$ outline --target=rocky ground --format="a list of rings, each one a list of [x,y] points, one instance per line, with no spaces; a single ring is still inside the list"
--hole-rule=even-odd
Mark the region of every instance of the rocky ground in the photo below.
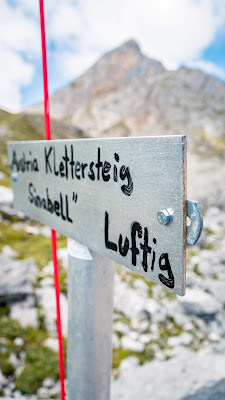
[[[204,215],[204,231],[198,244],[187,251],[187,294],[182,298],[171,293],[120,266],[116,268],[112,343],[113,343],[112,400],[126,399],[133,400],[144,399],[165,400],[169,399],[180,400],[223,400],[225,396],[225,211],[211,206]],[[1,399],[51,399],[58,398],[60,389],[57,366],[57,344],[55,320],[55,304],[53,274],[49,239],[50,230],[17,214],[11,207],[12,198],[10,189],[0,187],[1,198],[0,241],[0,387]],[[59,247],[62,319],[63,333],[66,345],[67,329],[67,261],[66,238],[59,237]]]

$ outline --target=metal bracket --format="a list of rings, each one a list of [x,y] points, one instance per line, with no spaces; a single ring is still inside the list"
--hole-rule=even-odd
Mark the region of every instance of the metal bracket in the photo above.
[[[187,200],[187,217],[189,217],[191,222],[189,226],[187,226],[187,237],[186,241],[188,246],[193,245],[197,242],[201,234],[203,226],[203,220],[202,211],[199,202],[190,200]]]

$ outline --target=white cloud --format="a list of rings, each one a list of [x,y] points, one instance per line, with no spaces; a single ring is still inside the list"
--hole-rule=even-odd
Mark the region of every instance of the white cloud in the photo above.
[[[85,18],[89,27],[90,35],[88,40],[87,47],[96,46],[104,48],[112,47],[122,41],[130,37],[137,38],[146,54],[160,60],[168,67],[176,67],[183,63],[200,56],[201,52],[214,40],[218,31],[224,23],[225,19],[225,0],[172,0],[168,1],[162,0],[116,0],[112,1],[100,0],[80,0],[80,5],[81,13]]]
[[[6,0],[1,0],[0,5],[1,24],[0,25],[0,107],[13,111],[17,111],[21,104],[21,89],[22,87],[31,83],[34,72],[34,66],[32,60],[40,57],[40,35],[38,25],[32,17],[23,13],[21,9],[17,7],[13,7],[8,4]]]
[[[2,60],[0,70],[0,108],[15,111],[17,110],[21,100],[20,94],[20,90],[21,86],[29,84],[31,81],[34,69],[32,65],[24,62],[21,56],[15,53],[0,46],[0,60]]]
[[[57,70],[59,84],[63,84],[79,75],[86,69],[101,55],[106,51],[119,45],[124,41],[134,37],[139,43],[144,53],[161,61],[168,69],[174,69],[184,64],[203,69],[224,78],[224,71],[212,63],[202,60],[201,56],[203,52],[214,40],[225,24],[225,0],[89,0],[45,0],[46,33],[50,45],[48,49],[50,75],[56,76],[51,69]],[[0,47],[5,54],[0,65],[0,75],[5,74],[1,79],[4,90],[0,90],[0,102],[2,106],[15,109],[21,105],[21,91],[25,85],[32,84],[32,79],[36,65],[41,65],[41,56],[38,0],[2,0],[0,4],[0,12],[2,16],[0,28]],[[13,59],[15,69],[2,66],[9,66]],[[58,87],[55,81],[53,87]]]
[[[2,0],[0,4],[0,13],[2,17],[0,27],[0,38],[1,44],[5,46],[13,51],[21,52],[25,52],[32,55],[40,55],[39,47],[40,48],[40,36],[38,24],[31,18],[22,13],[22,11],[18,8],[13,8],[8,6],[6,1]]]
[[[56,54],[54,58],[56,67],[59,72],[64,78],[66,81],[74,79],[75,75],[77,77],[83,74],[95,61],[97,57],[96,53],[94,52],[82,52],[78,54],[74,54],[69,51],[63,51],[61,52]]]

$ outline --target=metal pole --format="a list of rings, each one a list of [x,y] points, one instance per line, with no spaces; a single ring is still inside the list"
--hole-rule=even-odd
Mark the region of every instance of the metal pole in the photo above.
[[[114,263],[108,259],[94,252],[89,252],[85,247],[87,257],[82,254],[81,257],[86,257],[86,259],[81,259],[79,254],[70,250],[68,245],[69,258],[68,281],[69,321],[68,334],[67,373],[68,383],[67,390],[68,396],[68,400],[109,400],[110,394],[111,360],[112,348],[111,344],[112,326],[113,300]]]

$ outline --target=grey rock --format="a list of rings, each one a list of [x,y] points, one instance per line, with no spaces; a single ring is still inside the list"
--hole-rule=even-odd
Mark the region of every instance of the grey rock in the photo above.
[[[46,276],[51,275],[53,276],[54,271],[53,262],[51,261],[40,271],[39,275],[42,277],[46,277],[44,276],[48,275]]]
[[[7,398],[12,398],[12,392],[10,388],[9,387],[5,387],[3,390],[4,396],[9,397]]]
[[[22,218],[24,218],[24,214],[18,211],[13,208],[13,196],[12,189],[0,185],[0,211],[1,211],[11,216],[16,215]]]
[[[184,312],[188,315],[195,315],[204,318],[213,318],[221,308],[220,303],[211,295],[197,288],[192,288],[194,289],[187,289],[186,294],[186,295],[179,300],[183,308]]]
[[[20,363],[20,361],[17,357],[16,353],[12,352],[10,355],[9,359],[8,359],[10,364],[12,365],[14,369],[17,369]]]
[[[57,381],[53,387],[49,389],[49,396],[53,397],[51,398],[56,398],[56,396],[59,396],[61,391],[60,382],[61,381]],[[67,386],[67,381],[65,378],[65,386]]]
[[[184,332],[181,335],[177,336],[172,336],[168,338],[168,345],[173,347],[181,345],[185,345],[188,346],[192,343],[193,339],[193,336],[191,334]]]
[[[10,317],[18,321],[21,325],[21,326],[25,327],[32,326],[30,327],[38,328],[38,311],[36,307],[35,306],[34,298],[33,297],[29,297],[25,299],[25,300],[11,304],[10,311]]]
[[[186,396],[181,399],[182,400],[224,400],[225,398],[225,377],[215,384],[211,386],[207,386],[200,389],[190,396]]]
[[[145,292],[135,291],[134,289],[130,288],[128,284],[121,279],[117,274],[115,278],[114,291],[114,306],[116,310],[120,311],[125,314],[129,319],[136,318],[139,314],[142,320],[143,316],[143,312],[149,315],[156,315],[160,309],[159,304],[155,300],[148,297]]]
[[[135,289],[140,291],[141,293],[145,292],[146,294],[148,291],[148,285],[142,280],[144,279],[137,279],[135,280],[133,285]]]
[[[16,260],[14,258],[3,255],[5,254],[0,254],[0,304],[15,301],[21,300],[32,294],[33,290],[33,286],[32,285],[36,278],[37,268],[35,262],[32,260],[26,260],[22,261]]]
[[[150,342],[152,338],[153,337],[149,334],[141,334],[139,338],[139,341],[144,344],[146,344]]]
[[[2,248],[2,255],[6,257],[12,258],[16,258],[18,254],[18,253],[9,246],[8,245],[4,245]]]
[[[52,338],[50,337],[46,339],[44,343],[44,345],[48,347],[52,350],[57,353],[58,351],[58,339],[56,338]]]
[[[215,332],[211,332],[208,336],[208,339],[213,342],[220,342],[221,338],[219,334]]]
[[[57,250],[57,255],[60,260],[61,260],[62,264],[63,267],[68,270],[68,252],[67,248],[62,248]]]
[[[41,306],[43,314],[45,318],[45,327],[49,333],[55,335],[56,333],[56,308],[55,295],[55,291],[54,287],[49,287],[45,287],[37,288],[35,292],[40,306]],[[61,293],[60,296],[61,315],[62,329],[63,336],[67,337],[68,327],[68,301],[65,295]]]
[[[158,400],[180,400],[189,396],[193,395],[204,387],[215,385],[224,379],[225,363],[224,355],[211,351],[213,350],[202,351],[198,353],[192,353],[186,350],[181,352],[178,356],[167,361],[154,361],[150,363],[146,363],[142,366],[132,364],[127,364],[124,370],[122,361],[120,369],[121,372],[119,378],[113,382],[112,389],[112,400],[139,400],[141,395],[142,400],[147,400],[151,399]],[[211,396],[210,400],[215,398]]]
[[[48,399],[49,397],[49,392],[48,388],[44,387],[39,387],[41,388],[38,388],[37,392],[37,396],[44,399]]]
[[[208,275],[211,277],[213,273],[217,274],[224,271],[225,263],[225,254],[223,249],[220,249],[216,250],[212,250],[214,251],[208,250],[202,250],[199,255],[199,262],[198,269],[199,271],[204,277]],[[218,241],[217,244],[218,246]]]
[[[225,281],[222,281],[209,279],[209,280],[206,281],[205,286],[212,295],[221,303],[224,308],[225,306]]]
[[[118,334],[113,333],[112,336],[112,347],[115,349],[119,349],[120,347],[120,341],[117,335]]]
[[[47,277],[40,280],[40,286],[43,287],[53,287],[54,285],[54,279],[50,277]]]
[[[130,370],[130,368],[139,366],[139,361],[137,357],[133,356],[130,356],[123,360],[123,361],[120,365],[120,371],[123,373],[127,373],[125,372]]]
[[[113,327],[114,331],[116,331],[123,334],[128,334],[130,330],[129,326],[126,324],[120,321],[118,321],[114,323]]]
[[[205,216],[204,217],[204,227],[206,227],[212,230],[216,230],[219,228],[225,229],[225,213],[217,207],[209,207],[206,212]]]
[[[143,352],[145,347],[144,344],[136,340],[129,336],[123,336],[121,339],[121,347],[123,347],[125,349],[133,351],[138,353],[142,353]]]
[[[48,389],[53,387],[55,384],[55,383],[54,379],[50,377],[46,377],[42,383],[43,387],[48,388]]]
[[[149,329],[150,328],[150,324],[148,320],[142,320],[140,321],[138,317],[137,318],[133,318],[131,321],[131,327],[140,334],[146,333]]]
[[[23,346],[24,342],[23,338],[19,337],[18,337],[14,339],[14,344],[17,346],[21,346],[19,347]]]
[[[8,188],[4,186],[0,186],[0,206],[8,206],[8,207],[12,206],[13,200],[13,196],[12,189]]]
[[[36,226],[26,225],[24,228],[24,230],[28,233],[35,235],[41,235],[45,237],[50,238],[51,236],[51,229],[47,226]]]
[[[4,389],[3,388],[7,383],[8,382],[6,377],[4,376],[0,368],[0,390]]]

